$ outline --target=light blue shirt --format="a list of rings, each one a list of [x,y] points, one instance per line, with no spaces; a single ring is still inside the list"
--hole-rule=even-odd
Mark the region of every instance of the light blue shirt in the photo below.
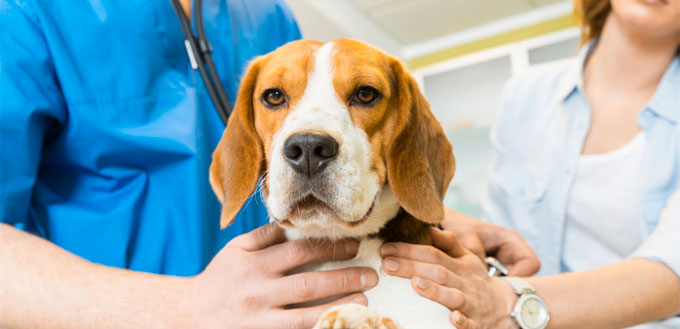
[[[497,122],[491,133],[494,155],[488,193],[484,203],[485,219],[518,230],[538,254],[542,262],[541,274],[555,274],[565,270],[562,262],[565,213],[572,185],[578,169],[578,161],[590,124],[591,112],[583,90],[583,65],[594,43],[583,48],[577,60],[540,67],[506,85]],[[643,178],[640,193],[640,205],[647,235],[651,235],[659,223],[660,213],[666,206],[668,198],[677,190],[680,179],[680,78],[680,58],[676,57],[669,66],[649,104],[638,114],[638,123],[647,136],[641,174]],[[675,236],[675,240],[658,242],[653,257],[664,262],[680,275],[680,263],[675,255],[680,254],[680,230]]]
[[[597,44],[592,42],[582,49],[578,59],[540,67],[508,83],[504,92],[496,124],[491,133],[494,153],[488,191],[483,203],[485,220],[517,230],[537,253],[542,265],[539,275],[556,274],[567,270],[563,263],[565,216],[571,190],[578,168],[578,162],[590,125],[591,111],[583,90],[583,69],[585,60]],[[680,56],[676,57],[669,66],[649,103],[639,114],[637,120],[646,135],[645,150],[642,166],[639,208],[644,221],[646,239],[630,257],[644,257],[663,262],[680,276],[680,211],[665,210],[664,225],[659,225],[661,216],[671,195],[677,190],[680,182]],[[588,257],[589,250],[581,250],[583,257]],[[673,328],[680,328],[678,321],[672,321]],[[668,206],[677,210],[679,205]]]

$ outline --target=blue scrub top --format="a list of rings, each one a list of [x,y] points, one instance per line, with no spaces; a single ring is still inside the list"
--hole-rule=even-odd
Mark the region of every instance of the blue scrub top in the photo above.
[[[204,89],[199,75],[191,70],[180,26],[169,1],[132,0],[53,1],[0,0],[0,221],[36,233],[69,251],[97,263],[149,272],[177,275],[198,274],[227,241],[266,222],[266,212],[260,199],[253,197],[230,228],[219,230],[219,204],[209,185],[208,172],[212,152],[225,129]],[[238,82],[249,60],[301,36],[289,7],[279,0],[205,0],[203,8],[206,32],[213,48],[214,59],[230,100],[235,99]]]

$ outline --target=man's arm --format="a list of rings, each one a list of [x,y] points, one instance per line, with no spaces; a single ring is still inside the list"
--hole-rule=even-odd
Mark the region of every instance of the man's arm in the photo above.
[[[31,328],[108,327],[113,326],[144,327],[157,325],[149,321],[150,313],[159,314],[159,321],[169,321],[179,315],[177,310],[171,315],[169,308],[162,309],[163,304],[183,289],[182,279],[155,276],[109,268],[90,263],[69,253],[42,239],[16,229],[12,225],[0,224],[0,328]],[[31,230],[30,205],[33,185],[36,180],[45,136],[58,129],[67,116],[63,98],[48,47],[33,2],[1,1],[0,8],[0,131],[0,223],[20,224]],[[116,311],[121,314],[121,319],[113,319]],[[139,310],[149,310],[148,314]]]
[[[366,299],[360,292],[377,284],[377,275],[372,269],[356,268],[323,272],[313,272],[285,275],[291,270],[309,263],[352,258],[356,253],[359,244],[354,240],[336,243],[302,240],[286,242],[282,229],[271,224],[234,239],[216,256],[203,273],[193,278],[181,278],[129,271],[95,264],[73,255],[43,239],[18,230],[6,224],[0,224],[0,328],[252,328],[270,328],[274,326],[289,328],[310,328],[327,308],[337,304],[352,302],[366,304]],[[288,305],[296,304],[344,294],[350,295],[333,303],[308,308],[288,309]]]
[[[190,328],[191,311],[189,279],[148,274],[113,268],[95,264],[73,255],[43,239],[24,232],[5,224],[0,224],[0,240],[2,244],[0,251],[0,328],[86,328],[90,327],[105,328]]]

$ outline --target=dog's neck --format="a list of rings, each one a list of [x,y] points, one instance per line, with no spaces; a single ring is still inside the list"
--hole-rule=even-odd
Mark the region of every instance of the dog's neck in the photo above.
[[[359,236],[353,236],[354,239],[361,240],[365,238],[377,238],[385,242],[403,242],[415,244],[432,245],[432,240],[429,231],[430,224],[425,223],[417,219],[400,207],[395,216],[389,220],[380,228],[378,232]],[[289,240],[295,240],[313,237],[320,238],[318,229],[312,237],[295,228],[286,228],[286,235]],[[335,239],[333,236],[323,236],[327,238]]]
[[[432,240],[429,231],[430,224],[425,223],[417,219],[401,208],[396,217],[387,222],[386,224],[377,234],[369,235],[369,237],[378,237],[385,242],[403,242],[415,244],[432,245]]]
[[[402,208],[390,187],[385,185],[375,199],[373,207],[365,221],[361,226],[351,228],[345,225],[329,222],[325,219],[314,220],[310,219],[302,223],[302,226],[286,227],[286,235],[289,240],[294,240],[308,238],[327,238],[333,240],[348,238],[361,240],[365,238],[378,238],[385,242],[402,242],[431,245],[432,243],[429,231],[430,225],[414,217]]]

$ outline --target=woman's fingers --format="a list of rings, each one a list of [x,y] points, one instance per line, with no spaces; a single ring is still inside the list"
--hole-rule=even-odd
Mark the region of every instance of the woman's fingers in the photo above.
[[[458,239],[458,242],[466,249],[478,257],[483,260],[486,256],[484,244],[477,230],[482,222],[474,218],[452,210],[452,209],[445,207],[445,216],[441,224],[445,231],[450,231],[455,233]]]
[[[444,231],[434,227],[430,227],[430,234],[433,239],[434,246],[450,256],[455,257],[459,257],[463,256],[469,252],[461,245],[461,243],[454,232],[448,231]]]
[[[442,265],[422,262],[401,258],[388,257],[383,260],[383,270],[389,274],[392,275],[410,279],[416,276],[435,282],[441,285],[457,288],[460,280],[457,277],[452,271]]]
[[[460,308],[465,304],[465,296],[460,290],[442,285],[435,282],[419,276],[415,276],[412,280],[412,286],[415,291],[422,296],[434,301],[452,310]]]
[[[534,274],[540,270],[540,262],[533,258],[525,258],[517,261],[509,270],[509,276],[516,276],[525,277],[530,276]]]
[[[405,259],[435,264],[441,264],[445,266],[451,265],[452,260],[451,257],[446,254],[442,251],[432,246],[410,244],[408,243],[386,243],[381,247],[380,252],[382,257],[386,257],[390,256]]]
[[[459,311],[456,310],[451,313],[450,320],[453,325],[458,329],[478,329],[479,327],[474,322],[470,320],[464,315]]]
[[[423,263],[438,264],[450,269],[454,269],[456,265],[453,258],[461,257],[469,253],[460,243],[453,232],[443,231],[433,228],[429,231],[433,239],[434,246],[418,245],[403,243],[387,243],[382,246],[380,250],[381,256],[397,258]],[[389,271],[398,275],[408,275],[409,273],[402,271],[393,270]],[[391,264],[396,266],[396,262]]]
[[[484,247],[487,253],[492,255],[507,267],[509,268],[511,276],[530,276],[537,272],[540,268],[540,263],[536,254],[523,238],[516,232],[507,228],[491,224],[485,223],[478,228],[480,238],[484,242]]]

